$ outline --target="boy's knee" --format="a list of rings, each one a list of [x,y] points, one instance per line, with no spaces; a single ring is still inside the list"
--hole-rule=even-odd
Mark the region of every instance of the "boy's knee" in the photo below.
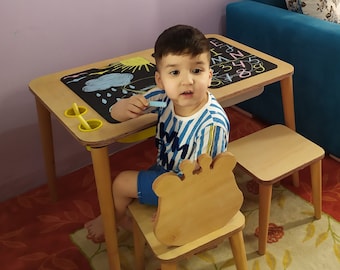
[[[135,172],[127,171],[123,171],[118,174],[113,181],[112,185],[112,189],[113,193],[120,195],[126,194],[124,195],[130,196],[131,192],[135,190],[133,189],[136,189],[136,184],[137,180],[133,178],[135,178],[136,177],[134,173]]]
[[[124,184],[126,177],[126,176],[125,172],[121,172],[114,178],[116,179],[114,179],[112,184],[113,188],[117,188],[121,186],[123,184]]]

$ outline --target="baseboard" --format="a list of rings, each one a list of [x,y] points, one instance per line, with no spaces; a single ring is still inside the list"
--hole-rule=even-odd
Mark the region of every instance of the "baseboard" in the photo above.
[[[235,105],[230,107],[232,108],[236,111],[250,118],[253,118],[253,115],[250,113],[246,111]]]
[[[336,161],[340,163],[340,157],[337,157],[331,154],[329,154],[330,157]]]

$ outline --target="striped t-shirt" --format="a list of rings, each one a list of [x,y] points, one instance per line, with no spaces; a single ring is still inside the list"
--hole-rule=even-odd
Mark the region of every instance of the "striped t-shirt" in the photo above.
[[[230,124],[227,116],[224,110],[210,92],[208,101],[202,109],[190,116],[186,117],[182,117],[175,114],[172,101],[167,96],[164,90],[155,89],[150,91],[144,95],[147,100],[162,101],[166,103],[166,107],[162,108],[157,108],[158,118],[156,137],[156,144],[158,151],[157,164],[161,166],[168,171],[180,172],[179,165],[184,159],[197,160],[198,156],[207,152],[210,156],[214,157],[218,154],[226,150],[229,138]]]

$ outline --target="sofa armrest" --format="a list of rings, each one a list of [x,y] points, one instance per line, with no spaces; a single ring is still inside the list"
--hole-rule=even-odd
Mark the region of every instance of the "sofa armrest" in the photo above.
[[[340,156],[340,146],[338,138],[334,134],[340,134],[340,125],[336,124],[340,116],[340,81],[339,77],[340,63],[340,24],[333,23],[273,6],[254,1],[241,1],[228,4],[226,8],[226,35],[230,38],[290,63],[294,66],[294,74],[293,78],[296,125],[298,131],[307,137],[325,148],[325,150]],[[241,107],[270,123],[283,122],[282,105],[278,83],[265,87],[266,91],[259,97],[241,104]]]

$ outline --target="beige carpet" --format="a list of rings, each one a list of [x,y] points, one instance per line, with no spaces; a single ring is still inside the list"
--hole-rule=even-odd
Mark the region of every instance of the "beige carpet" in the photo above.
[[[313,220],[313,207],[307,202],[281,186],[274,188],[272,201],[271,216],[272,229],[269,237],[273,243],[268,243],[266,255],[260,257],[257,253],[257,239],[255,233],[258,222],[258,199],[256,193],[257,185],[246,176],[238,173],[237,178],[246,199],[241,210],[246,217],[246,226],[244,230],[244,234],[249,270],[267,269],[274,270],[288,269],[297,270],[340,270],[340,224],[330,216],[323,214],[320,220]],[[213,250],[209,250],[181,263],[179,269],[184,270],[208,270],[235,269],[228,241],[225,242]],[[82,228],[71,235],[73,242],[78,246],[89,261],[94,270],[104,270],[109,269],[105,244],[95,244],[86,238],[86,231]],[[127,232],[119,232],[119,245],[122,270],[133,270],[133,248],[132,235]],[[148,248],[145,254],[147,265],[147,270],[159,270],[159,265]]]

